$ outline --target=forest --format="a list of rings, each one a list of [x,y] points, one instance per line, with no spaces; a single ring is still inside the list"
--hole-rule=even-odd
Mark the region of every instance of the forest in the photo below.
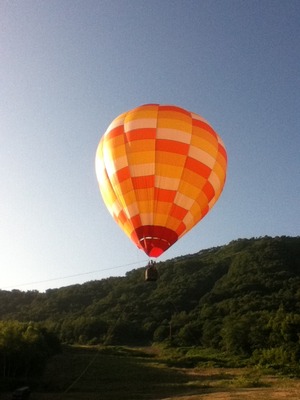
[[[299,371],[300,351],[300,237],[263,237],[235,240],[226,245],[205,250],[166,261],[157,263],[159,278],[156,282],[145,282],[144,277],[144,267],[127,272],[126,277],[115,277],[49,290],[44,293],[36,291],[0,290],[0,369],[2,377],[29,374],[41,369],[48,357],[60,350],[60,344],[149,346],[154,343],[162,343],[169,346],[213,349],[237,358],[242,362],[280,369]]]

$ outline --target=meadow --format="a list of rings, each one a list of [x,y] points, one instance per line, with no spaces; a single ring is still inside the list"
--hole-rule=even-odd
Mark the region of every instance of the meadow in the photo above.
[[[41,379],[31,382],[32,393],[30,397],[31,400],[135,400],[213,400],[243,399],[252,400],[266,400],[286,398],[290,400],[300,400],[300,380],[296,378],[278,375],[255,368],[243,367],[232,368],[216,366],[221,362],[212,357],[210,361],[199,354],[192,357],[179,358],[164,349],[157,347],[136,348],[122,347],[93,347],[74,346],[64,348],[63,352],[51,359]],[[4,400],[11,399],[11,393],[2,394]],[[191,367],[193,358],[195,365]]]

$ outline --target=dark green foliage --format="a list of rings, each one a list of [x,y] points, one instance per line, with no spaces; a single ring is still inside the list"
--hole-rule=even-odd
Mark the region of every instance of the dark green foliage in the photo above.
[[[15,321],[2,321],[0,324],[0,382],[3,384],[22,380],[27,381],[29,377],[36,376],[41,374],[49,358],[60,351],[60,346],[58,338],[52,333],[34,323],[22,323]]]
[[[132,270],[124,277],[105,279],[48,291],[46,293],[13,291],[0,291],[0,316],[1,320],[35,321],[41,323],[66,343],[97,344],[123,344],[138,345],[164,341],[175,346],[198,346],[214,348],[241,357],[246,357],[265,365],[298,364],[300,359],[300,237],[263,238],[241,239],[224,246],[210,249],[157,264],[159,278],[157,282],[143,282],[143,269]]]

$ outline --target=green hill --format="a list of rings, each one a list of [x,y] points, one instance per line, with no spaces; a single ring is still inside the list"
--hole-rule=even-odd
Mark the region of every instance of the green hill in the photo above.
[[[0,319],[37,323],[55,333],[63,343],[141,345],[156,342],[166,342],[178,346],[198,346],[216,349],[241,356],[250,357],[266,364],[282,364],[297,362],[300,358],[300,237],[262,237],[264,238],[240,239],[220,247],[204,250],[197,253],[158,263],[159,278],[157,282],[145,282],[143,277],[144,269],[138,269],[128,272],[125,277],[116,277],[50,290],[45,293],[34,291],[22,292],[17,290],[9,291],[0,291]]]

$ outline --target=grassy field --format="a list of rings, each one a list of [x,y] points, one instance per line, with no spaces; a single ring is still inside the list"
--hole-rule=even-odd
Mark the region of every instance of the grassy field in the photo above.
[[[191,367],[191,359],[178,359],[175,363],[173,358],[162,353],[159,349],[151,348],[136,349],[120,347],[95,348],[85,347],[71,347],[64,349],[63,353],[53,358],[49,364],[41,380],[33,384],[31,400],[144,400],[148,399],[157,400],[195,400],[199,399],[212,400],[244,399],[253,400],[266,400],[287,398],[291,400],[300,400],[300,380],[263,374],[257,370],[245,368],[218,368],[207,365],[203,367],[200,363]],[[11,399],[11,394],[2,394],[1,399]],[[185,364],[190,364],[188,369]]]

